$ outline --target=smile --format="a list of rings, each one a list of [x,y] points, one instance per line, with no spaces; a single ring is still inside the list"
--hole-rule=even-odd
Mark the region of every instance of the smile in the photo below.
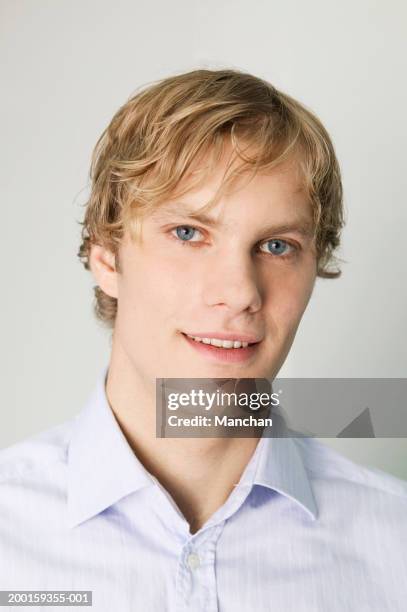
[[[243,347],[247,347],[249,344],[248,342],[244,342],[237,340],[223,340],[216,338],[203,338],[186,334],[190,338],[197,342],[201,342],[208,345],[209,344],[216,347],[228,349],[234,349]]]
[[[251,343],[247,341],[230,339],[224,340],[224,339],[204,337],[194,336],[184,333],[182,333],[188,344],[205,357],[215,361],[220,361],[230,363],[244,362],[253,357],[258,349],[260,342]]]

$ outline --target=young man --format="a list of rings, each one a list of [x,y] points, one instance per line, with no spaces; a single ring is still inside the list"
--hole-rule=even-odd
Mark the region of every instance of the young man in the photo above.
[[[332,266],[343,222],[342,191],[339,167],[330,138],[316,117],[296,101],[254,76],[230,70],[199,70],[162,80],[138,93],[118,111],[96,145],[92,166],[92,188],[84,219],[80,258],[96,279],[96,316],[113,330],[111,355],[85,408],[74,419],[4,450],[1,455],[0,550],[0,589],[91,591],[95,611],[282,611],[404,610],[406,600],[407,486],[396,478],[358,466],[312,439],[252,437],[156,438],[156,378],[275,378],[285,360],[317,278],[339,276]]]

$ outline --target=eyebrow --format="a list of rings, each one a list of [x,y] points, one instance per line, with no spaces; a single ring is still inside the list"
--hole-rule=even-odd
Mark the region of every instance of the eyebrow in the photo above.
[[[197,211],[191,211],[191,209],[181,203],[176,203],[169,207],[163,207],[158,209],[152,216],[157,220],[161,222],[171,218],[175,215],[181,216],[187,219],[192,219],[210,227],[215,227],[219,225],[219,221],[215,218],[205,213]],[[300,216],[287,223],[270,225],[263,228],[261,233],[270,234],[282,234],[291,232],[295,232],[309,239],[314,236],[314,225],[308,218]]]

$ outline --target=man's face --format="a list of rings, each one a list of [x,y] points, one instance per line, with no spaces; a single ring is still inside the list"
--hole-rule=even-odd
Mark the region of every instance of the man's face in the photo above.
[[[117,273],[118,308],[113,340],[113,353],[126,363],[145,381],[155,382],[155,378],[276,377],[290,349],[300,320],[311,295],[316,276],[316,256],[312,235],[306,233],[307,228],[312,229],[312,212],[305,193],[301,191],[297,166],[291,164],[260,175],[224,196],[207,215],[214,219],[213,225],[202,219],[191,219],[190,213],[197,210],[214,195],[225,169],[222,162],[204,186],[189,192],[181,198],[168,200],[143,222],[142,242],[132,242],[126,232],[120,251],[121,273]],[[253,345],[229,348],[215,347],[211,341],[224,338],[256,341]],[[188,338],[187,334],[207,339],[200,342]]]

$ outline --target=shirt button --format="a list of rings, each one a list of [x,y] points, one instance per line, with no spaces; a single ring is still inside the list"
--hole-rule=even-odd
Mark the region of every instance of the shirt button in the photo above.
[[[200,564],[200,560],[199,556],[195,553],[190,553],[187,558],[187,564],[191,570],[195,570]]]

